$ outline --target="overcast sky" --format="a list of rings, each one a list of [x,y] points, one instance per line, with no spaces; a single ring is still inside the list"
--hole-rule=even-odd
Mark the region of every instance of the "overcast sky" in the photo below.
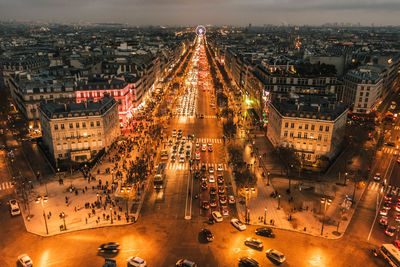
[[[225,25],[246,25],[250,23],[254,25],[273,24],[320,24],[338,22],[360,23],[364,25],[400,25],[400,0],[0,0],[0,20],[8,19],[23,20],[48,20],[62,22],[76,22],[80,21],[97,22],[118,22],[139,25],[191,25],[202,24]]]

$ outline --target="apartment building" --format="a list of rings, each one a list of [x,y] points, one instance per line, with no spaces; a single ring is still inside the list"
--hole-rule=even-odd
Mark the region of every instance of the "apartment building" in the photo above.
[[[88,160],[95,156],[99,151],[103,149],[107,150],[120,134],[120,129],[118,113],[118,102],[112,97],[106,96],[96,101],[66,104],[48,103],[43,103],[39,106],[40,120],[42,130],[43,142],[56,163],[59,160],[68,159],[78,162]]]
[[[292,147],[298,155],[305,165],[311,165],[316,163],[323,156],[330,159],[334,157],[340,150],[341,145],[345,132],[345,128],[347,117],[347,109],[343,103],[335,104],[324,98],[312,96],[305,96],[283,101],[274,101],[270,103],[268,118],[269,122],[267,132],[267,136],[274,147]]]

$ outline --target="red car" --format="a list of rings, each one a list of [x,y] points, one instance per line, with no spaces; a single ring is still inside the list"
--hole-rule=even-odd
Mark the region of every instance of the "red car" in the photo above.
[[[202,208],[205,209],[209,209],[210,207],[210,205],[208,201],[203,201],[201,205]]]
[[[210,207],[216,207],[217,206],[217,202],[216,199],[211,199],[209,203],[210,205]]]

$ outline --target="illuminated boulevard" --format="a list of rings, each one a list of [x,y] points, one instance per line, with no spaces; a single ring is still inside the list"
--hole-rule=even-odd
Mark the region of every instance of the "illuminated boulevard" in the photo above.
[[[121,244],[121,250],[114,258],[119,266],[126,266],[126,259],[131,256],[139,256],[147,261],[147,266],[173,266],[180,257],[192,260],[200,266],[237,266],[239,257],[250,256],[257,260],[261,266],[275,266],[265,255],[265,250],[273,248],[285,253],[286,261],[280,266],[366,266],[384,266],[384,261],[371,256],[371,249],[387,241],[383,231],[373,230],[371,239],[367,241],[369,231],[375,216],[376,192],[369,184],[344,235],[337,239],[328,239],[295,231],[274,229],[276,238],[258,237],[264,243],[264,249],[260,251],[244,246],[244,240],[248,237],[256,237],[254,232],[256,225],[247,225],[247,230],[240,232],[230,224],[230,218],[239,217],[235,205],[228,205],[229,216],[224,216],[223,222],[209,225],[210,211],[201,209],[201,201],[209,200],[208,190],[202,192],[199,179],[194,179],[193,174],[205,164],[208,180],[210,171],[213,166],[215,179],[221,173],[225,179],[224,187],[227,196],[235,192],[230,182],[230,170],[221,121],[217,116],[216,99],[212,90],[209,75],[203,71],[209,69],[204,47],[205,39],[199,38],[198,43],[194,46],[188,67],[175,96],[176,100],[171,106],[172,118],[166,116],[160,119],[166,123],[163,130],[165,139],[158,148],[158,156],[155,162],[161,163],[160,154],[161,150],[167,150],[168,160],[163,161],[166,165],[166,179],[164,188],[157,190],[150,186],[145,198],[138,220],[133,224],[84,230],[47,237],[27,233],[21,216],[13,217],[8,216],[8,207],[5,203],[13,193],[11,188],[0,192],[3,203],[0,207],[1,216],[0,247],[2,254],[0,258],[0,266],[16,266],[16,256],[26,252],[34,260],[34,266],[55,266],[59,267],[82,266],[103,266],[104,258],[97,254],[97,249],[101,243],[113,241]],[[202,228],[209,228],[215,236],[214,242],[207,243],[203,241],[200,232]],[[190,150],[190,156],[181,160],[178,152],[174,161],[170,160],[175,145],[179,151],[181,145],[185,152]],[[173,137],[180,129],[184,138],[192,135],[193,140],[182,145]],[[28,170],[18,149],[15,157],[22,160],[15,163],[22,170]],[[3,161],[1,167],[2,173],[1,177],[6,183],[7,170]],[[372,169],[383,172],[389,162]],[[195,159],[196,153],[200,153],[200,160],[194,160],[192,168],[188,158]],[[400,167],[396,165],[389,175],[397,175]],[[205,151],[201,151],[204,143]],[[220,165],[223,170],[217,170]]]

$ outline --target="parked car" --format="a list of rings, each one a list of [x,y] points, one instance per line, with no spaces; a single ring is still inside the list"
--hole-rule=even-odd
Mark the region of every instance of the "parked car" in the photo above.
[[[224,179],[222,175],[219,175],[217,178],[217,183],[219,184],[223,184],[224,183]]]
[[[208,183],[204,182],[202,183],[201,184],[201,189],[203,190],[207,190],[207,184]]]
[[[246,225],[238,219],[237,218],[233,218],[232,220],[231,218],[231,224],[236,228],[241,231],[247,230],[246,229]]]
[[[217,189],[216,188],[212,186],[211,188],[210,186],[210,195],[216,195],[217,193]]]
[[[258,267],[259,265],[259,263],[254,259],[250,257],[243,257],[239,259],[239,266],[246,267]]]
[[[209,204],[210,202],[210,207],[216,207],[217,206],[217,202],[216,199],[210,199],[210,200]]]
[[[271,238],[275,237],[275,236],[271,228],[267,227],[260,227],[262,228],[257,228],[255,231],[256,235],[264,236],[267,237],[271,237]]]
[[[201,232],[205,239],[209,242],[213,241],[214,240],[214,236],[213,235],[209,229],[202,229],[202,231]]]
[[[130,267],[146,267],[147,265],[146,261],[139,257],[129,257],[127,260],[127,266]]]
[[[272,259],[280,263],[286,262],[285,261],[286,259],[283,253],[277,250],[273,249],[270,249],[266,251],[266,256],[271,259]]]
[[[391,208],[391,203],[390,202],[386,202],[383,204],[383,208],[387,210],[390,210]],[[397,205],[396,206],[397,208]]]
[[[209,177],[209,181],[210,183],[214,183],[215,182],[215,178],[213,174],[210,174]]]
[[[219,201],[221,205],[226,205],[227,201],[225,196],[219,196]]]
[[[223,220],[223,218],[220,212],[216,211],[213,211],[212,214],[212,216],[216,222],[222,222]]]
[[[388,210],[384,209],[381,209],[379,213],[379,214],[383,216],[387,216],[388,214]]]
[[[224,216],[229,216],[229,211],[227,207],[225,206],[221,206],[221,214]]]
[[[33,265],[33,263],[30,257],[26,254],[21,254],[23,255],[18,256],[18,261],[21,266],[26,267],[32,267]]]
[[[202,201],[201,207],[204,209],[209,209],[210,207],[210,205],[208,201]]]
[[[222,172],[223,171],[223,167],[222,164],[218,164],[217,169],[218,172]]]
[[[381,174],[380,173],[376,173],[374,176],[374,180],[376,181],[380,181],[381,179]]]
[[[98,247],[99,252],[106,253],[118,253],[120,248],[120,247],[119,243],[114,242],[111,242],[107,243],[100,245],[99,249]]]
[[[229,205],[230,204],[235,204],[236,200],[235,202],[235,199],[233,195],[229,195],[228,198]]]
[[[209,173],[214,173],[214,168],[215,167],[211,166],[209,168]]]
[[[247,238],[244,242],[245,245],[251,247],[255,249],[262,250],[263,248],[263,244],[260,240],[253,238]]]

